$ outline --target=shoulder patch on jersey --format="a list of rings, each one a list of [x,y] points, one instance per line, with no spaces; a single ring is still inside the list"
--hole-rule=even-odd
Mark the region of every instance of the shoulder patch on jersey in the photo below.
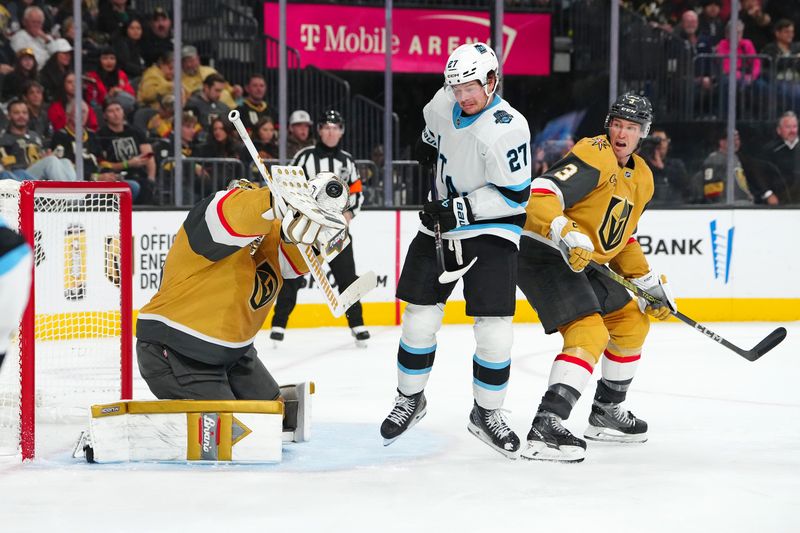
[[[508,124],[513,120],[513,116],[507,112],[503,110],[499,110],[494,112],[493,116],[496,124],[502,123],[503,124]]]
[[[603,149],[610,148],[610,144],[608,140],[604,137],[596,137],[591,140],[591,146],[596,147],[598,151],[602,151]]]

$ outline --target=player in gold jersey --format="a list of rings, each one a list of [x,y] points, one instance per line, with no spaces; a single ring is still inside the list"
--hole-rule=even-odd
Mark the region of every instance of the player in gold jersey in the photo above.
[[[602,355],[602,376],[599,380],[585,438],[619,442],[642,442],[646,440],[647,424],[620,406],[634,375],[649,328],[649,314],[664,320],[676,307],[665,278],[652,272],[634,234],[639,220],[653,194],[653,176],[644,159],[635,154],[643,137],[647,136],[652,120],[652,106],[646,97],[626,93],[617,99],[610,109],[605,122],[606,134],[581,140],[565,157],[532,183],[526,223],[520,248],[518,285],[538,314],[546,333],[560,332],[564,346],[552,365],[547,389],[535,415],[522,457],[527,459],[572,462],[582,461],[585,455],[586,442],[572,434],[563,426]],[[622,286],[604,276],[584,269],[591,260],[609,267],[668,304],[657,308],[635,301]]]
[[[162,280],[158,291],[139,313],[137,323],[137,353],[140,373],[158,399],[250,400],[273,400],[279,397],[279,387],[258,357],[253,342],[275,300],[284,280],[302,275],[308,271],[296,243],[310,244],[323,251],[344,233],[315,223],[289,203],[286,214],[273,204],[269,188],[259,188],[244,180],[238,180],[228,191],[220,191],[195,205],[179,230],[165,261]],[[324,191],[327,197],[341,199],[335,206],[344,210],[347,202],[344,185],[331,173],[321,173],[310,183],[314,191]]]

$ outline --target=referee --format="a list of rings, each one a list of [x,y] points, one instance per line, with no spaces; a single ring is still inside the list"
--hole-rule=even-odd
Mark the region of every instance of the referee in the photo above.
[[[318,124],[317,129],[319,140],[315,145],[304,148],[296,153],[291,165],[302,167],[308,179],[312,179],[320,172],[332,172],[349,185],[349,209],[343,213],[348,224],[358,212],[363,201],[362,186],[352,155],[341,149],[340,142],[344,133],[344,122],[340,112],[330,109],[325,112]],[[285,280],[275,305],[270,337],[276,344],[284,339],[285,331],[289,316],[296,304],[297,294],[304,278]],[[330,262],[330,268],[339,290],[343,291],[357,279],[354,262],[352,236],[351,243]],[[361,302],[356,302],[346,313],[348,324],[358,346],[365,347],[370,335],[364,325]]]

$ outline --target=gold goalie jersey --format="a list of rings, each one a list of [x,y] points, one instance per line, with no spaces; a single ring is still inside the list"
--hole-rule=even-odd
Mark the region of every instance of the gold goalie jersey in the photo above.
[[[633,236],[640,218],[654,191],[652,172],[642,158],[635,154],[630,157],[625,167],[620,167],[606,134],[594,137],[581,139],[568,154],[541,176],[533,180],[531,187],[531,198],[526,208],[527,220],[522,235],[539,240],[548,237],[551,220],[562,214],[576,223],[580,231],[590,237],[594,246],[593,258],[597,263],[609,264],[615,271],[627,277],[638,277],[649,273],[649,268],[641,248]]]
[[[142,308],[137,321],[137,339],[165,345],[184,355],[209,364],[226,364],[239,358],[249,349],[275,300],[284,280],[304,274],[307,269],[296,246],[284,243],[280,237],[280,221],[263,219],[262,214],[270,208],[270,194],[268,188],[221,191],[199,203],[191,210],[179,231],[165,261],[160,288],[148,304]]]

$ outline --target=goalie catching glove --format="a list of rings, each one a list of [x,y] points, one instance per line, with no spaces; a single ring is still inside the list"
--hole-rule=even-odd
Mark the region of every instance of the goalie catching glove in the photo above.
[[[641,311],[660,320],[664,320],[677,310],[677,306],[672,292],[667,283],[666,276],[657,274],[652,271],[646,275],[639,278],[632,278],[631,282],[660,301],[656,304],[650,303],[645,299],[641,297],[638,298],[638,304]]]
[[[330,240],[334,239],[342,233],[344,224],[340,225],[318,223],[302,211],[307,208],[306,202],[300,203],[296,206],[292,205],[292,198],[284,198],[285,210],[281,209],[277,202],[273,202],[273,207],[265,212],[262,216],[267,220],[282,219],[281,229],[284,240],[296,244],[302,244],[316,247],[320,249],[325,248]],[[325,212],[334,213],[340,216],[347,207],[348,196],[345,192],[345,188],[336,175],[330,172],[321,172],[312,180],[308,181],[311,193],[310,197],[319,209]]]
[[[593,244],[588,236],[580,232],[576,223],[564,216],[558,216],[551,221],[549,237],[558,247],[565,261],[573,272],[582,272],[592,259],[592,252],[595,250]]]
[[[434,231],[436,220],[438,219],[440,226],[440,232],[445,233],[459,227],[475,223],[475,221],[470,204],[467,198],[461,197],[457,197],[438,201],[434,201],[425,203],[419,216],[422,223],[429,231]]]

